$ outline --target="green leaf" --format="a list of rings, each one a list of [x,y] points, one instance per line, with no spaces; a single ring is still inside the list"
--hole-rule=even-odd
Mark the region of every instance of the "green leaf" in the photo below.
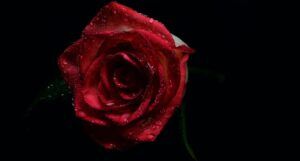
[[[189,144],[187,131],[186,120],[185,108],[186,108],[185,104],[183,104],[181,108],[180,119],[181,117],[180,124],[182,135],[182,139],[184,144],[187,151],[191,157],[192,158],[196,161],[198,161],[198,160],[190,144]]]
[[[70,91],[64,80],[60,79],[56,79],[52,81],[48,83],[48,84],[45,88],[41,90],[34,100],[30,105],[25,116],[26,117],[28,116],[35,106],[36,107],[39,103],[43,102],[47,102],[54,101],[60,97],[65,97]]]

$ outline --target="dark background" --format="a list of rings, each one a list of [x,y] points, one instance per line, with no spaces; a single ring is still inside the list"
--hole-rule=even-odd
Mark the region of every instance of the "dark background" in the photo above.
[[[259,133],[252,131],[256,117],[258,95],[262,95],[258,90],[255,82],[260,79],[255,75],[259,64],[252,60],[259,59],[258,41],[260,41],[256,34],[256,4],[249,0],[232,0],[228,1],[220,0],[201,1],[189,0],[174,1],[154,0],[120,0],[119,2],[164,23],[168,29],[196,50],[195,54],[190,57],[189,66],[201,68],[204,72],[200,75],[190,74],[185,100],[187,106],[186,110],[188,139],[197,156],[200,161],[227,160],[249,160],[256,159],[256,153],[264,153],[260,150],[264,145],[256,145],[256,140]],[[82,30],[101,7],[109,1],[93,0],[51,0],[39,2],[28,1],[15,3],[9,12],[12,16],[8,18],[7,26],[10,30],[3,30],[4,34],[12,34],[18,36],[8,36],[11,44],[7,54],[10,65],[3,67],[11,69],[4,73],[6,78],[13,78],[7,81],[15,85],[7,87],[8,103],[13,114],[8,116],[9,120],[8,132],[12,139],[9,145],[16,155],[20,155],[25,159],[57,159],[102,160],[178,160],[185,161],[192,160],[188,154],[182,141],[179,125],[179,111],[177,111],[155,143],[142,144],[124,152],[106,152],[87,138],[80,130],[80,124],[73,114],[71,103],[71,95],[66,101],[59,99],[54,103],[43,103],[31,110],[27,109],[40,90],[47,86],[48,82],[59,75],[56,61],[58,57],[66,47],[79,38]],[[24,115],[29,114],[24,120]]]

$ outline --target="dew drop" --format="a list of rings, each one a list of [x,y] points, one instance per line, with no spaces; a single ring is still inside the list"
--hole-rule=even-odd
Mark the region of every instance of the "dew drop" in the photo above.
[[[50,89],[50,86],[47,86],[47,89]]]
[[[150,134],[146,137],[149,139],[153,139],[154,137],[154,135],[152,134]]]
[[[64,93],[61,93],[61,96],[64,96]]]
[[[128,123],[128,117],[131,115],[127,114],[123,114],[125,115],[122,115],[122,120],[124,123]]]
[[[128,119],[127,118],[123,118],[123,121],[124,123],[128,123]]]
[[[62,65],[66,65],[67,63],[68,62],[64,60],[62,63],[64,64]]]
[[[112,11],[114,12],[112,13],[117,14],[117,11],[115,10]]]
[[[152,18],[150,18],[149,22],[152,23],[153,23],[154,19]]]
[[[105,105],[109,106],[113,106],[115,104],[112,102],[110,102]]]

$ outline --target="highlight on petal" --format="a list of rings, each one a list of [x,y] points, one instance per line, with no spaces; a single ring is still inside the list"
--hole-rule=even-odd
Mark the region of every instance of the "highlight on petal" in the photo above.
[[[194,53],[194,50],[192,49],[184,42],[178,37],[177,36],[172,34],[172,37],[175,43],[175,48],[176,46],[177,50],[181,50],[183,52],[191,54]]]

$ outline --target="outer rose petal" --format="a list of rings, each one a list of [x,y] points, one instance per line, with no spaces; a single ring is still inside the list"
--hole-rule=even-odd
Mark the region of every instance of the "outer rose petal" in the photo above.
[[[79,82],[79,78],[81,74],[85,73],[87,69],[91,64],[97,55],[97,51],[100,47],[104,39],[100,37],[91,37],[87,38],[85,37],[80,39],[67,48],[61,55],[58,60],[58,64],[61,70],[65,79],[71,87],[74,87],[76,83],[77,85]]]
[[[98,55],[98,51],[101,47],[103,42],[104,42],[105,38],[99,37],[84,37],[82,42],[80,56],[81,54],[80,65],[80,72],[83,74],[85,74],[87,70],[92,63],[97,57]]]
[[[67,48],[60,56],[58,60],[58,64],[60,69],[63,73],[64,78],[68,84],[72,87],[79,83],[79,78],[78,61],[78,57],[80,53],[79,49],[80,49],[82,43],[82,39],[79,40]]]
[[[164,39],[172,46],[174,46],[174,42],[172,37],[170,33],[163,24],[153,19],[139,13],[135,11],[130,8],[115,2],[111,2],[104,7],[99,12],[92,20],[88,26],[84,29],[83,34],[89,35],[104,34],[108,34],[114,32],[122,32],[126,31],[142,29],[150,31],[154,34]]]

